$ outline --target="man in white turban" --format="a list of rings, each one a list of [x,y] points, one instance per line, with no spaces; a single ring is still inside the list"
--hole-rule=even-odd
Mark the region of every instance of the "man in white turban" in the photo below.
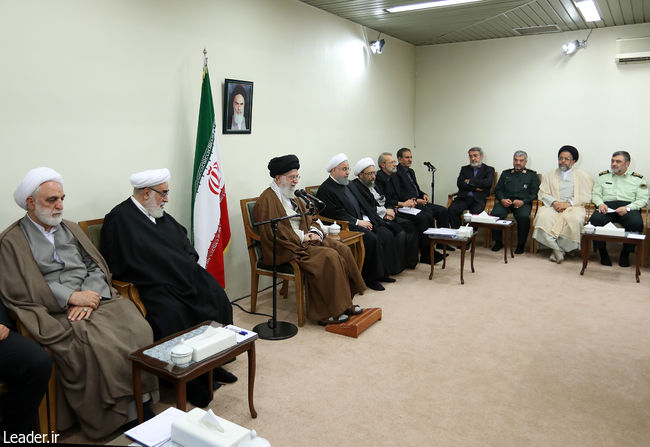
[[[72,426],[76,418],[87,436],[96,439],[110,434],[127,421],[133,393],[129,353],[153,342],[152,331],[133,303],[119,296],[111,285],[111,275],[104,260],[88,238],[75,223],[63,219],[63,182],[60,174],[50,168],[36,168],[27,173],[14,194],[15,203],[27,211],[25,216],[8,227],[0,236],[0,297],[7,308],[14,313],[38,342],[51,350],[57,369],[57,379],[63,394],[57,401],[57,428],[62,431]],[[146,374],[143,389],[146,393],[157,387],[157,380]]]
[[[170,173],[167,168],[137,172],[130,177],[133,194],[110,211],[105,217],[101,233],[101,251],[116,279],[133,283],[138,287],[140,296],[147,310],[146,318],[153,330],[155,341],[209,320],[213,320],[226,325],[232,323],[232,306],[223,288],[214,277],[198,264],[199,256],[187,237],[187,230],[163,209],[169,200],[169,187]],[[212,390],[208,389],[203,380],[188,382],[187,394],[189,401],[195,406],[206,407],[212,399]],[[215,389],[222,383],[232,383],[238,379],[223,368],[215,368],[213,376]]]
[[[386,290],[380,282],[395,282],[388,275],[396,273],[398,269],[390,263],[396,257],[394,236],[384,224],[383,220],[378,217],[374,208],[367,205],[357,191],[348,186],[350,169],[348,158],[343,152],[334,156],[327,165],[328,177],[318,188],[317,197],[327,205],[321,214],[326,217],[339,221],[348,221],[350,230],[362,232],[366,254],[362,271],[363,278],[368,288],[379,291]]]
[[[356,191],[368,208],[376,211],[377,217],[394,235],[396,242],[396,255],[393,262],[408,268],[415,268],[418,261],[418,233],[415,225],[406,219],[397,215],[393,208],[386,208],[387,201],[385,196],[379,193],[375,187],[376,169],[374,159],[367,157],[358,161],[353,168],[356,178],[350,184],[350,188]]]

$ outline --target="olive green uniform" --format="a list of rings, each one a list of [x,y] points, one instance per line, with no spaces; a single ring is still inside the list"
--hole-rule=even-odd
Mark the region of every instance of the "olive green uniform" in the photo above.
[[[491,215],[504,219],[511,210],[517,223],[518,246],[523,246],[527,239],[530,226],[530,214],[533,200],[537,198],[539,186],[539,177],[535,170],[526,169],[519,171],[513,169],[503,170],[500,176],[495,189],[496,202]],[[518,208],[512,206],[508,208],[504,207],[501,203],[501,199],[520,200],[524,201],[524,205]],[[500,241],[502,233],[501,231],[492,231],[494,242]]]
[[[643,221],[639,210],[648,203],[648,191],[646,179],[639,173],[627,171],[623,174],[617,175],[608,170],[600,173],[594,185],[592,193],[592,201],[597,207],[602,204],[606,204],[609,208],[614,209],[623,206],[628,206],[628,212],[623,216],[613,213],[602,214],[596,209],[590,218],[590,222],[595,226],[602,226],[610,222],[618,222],[629,232],[643,232]],[[605,248],[605,241],[595,241],[593,246],[597,249]],[[633,252],[634,244],[625,244],[626,249]]]

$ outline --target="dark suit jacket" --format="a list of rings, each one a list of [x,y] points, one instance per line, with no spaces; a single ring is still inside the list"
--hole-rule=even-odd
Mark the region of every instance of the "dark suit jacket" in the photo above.
[[[384,220],[379,215],[376,210],[379,205],[368,188],[362,184],[358,178],[350,182],[349,186],[362,205],[365,214],[370,218],[371,222],[374,226],[384,224]]]
[[[422,198],[425,194],[420,188],[417,182],[415,173],[413,169],[405,167],[398,163],[396,177],[397,175],[400,197],[400,201],[404,201],[413,198]]]
[[[15,330],[14,322],[13,321],[9,316],[7,311],[3,303],[1,301],[0,303],[0,324],[1,324],[7,327],[12,330]]]
[[[469,165],[463,166],[460,171],[457,181],[457,184],[459,191],[457,196],[462,198],[467,197],[469,192],[473,192],[473,198],[481,200],[485,200],[490,193],[491,186],[494,180],[494,168],[485,164],[482,164],[478,171],[476,176],[474,176],[474,168]],[[469,178],[469,183],[464,182]],[[476,190],[479,188],[483,189],[480,191]]]
[[[376,184],[375,186],[378,192],[386,197],[386,208],[394,208],[400,200],[399,188],[397,184],[398,180],[395,174],[389,176],[381,170],[378,170],[376,176]]]
[[[378,217],[375,211],[369,208],[356,188],[352,188],[339,184],[329,176],[318,188],[317,197],[323,201],[326,205],[325,209],[320,214],[331,219],[348,221],[352,227],[356,227],[356,220],[362,220],[364,214],[368,216],[374,226],[373,216]],[[357,201],[355,203],[349,200],[345,193],[346,187]]]

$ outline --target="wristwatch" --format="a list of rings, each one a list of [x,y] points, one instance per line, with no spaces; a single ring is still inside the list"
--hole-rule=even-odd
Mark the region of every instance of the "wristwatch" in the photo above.
[[[631,209],[628,205],[626,208],[627,213],[628,212],[632,211],[631,210]]]

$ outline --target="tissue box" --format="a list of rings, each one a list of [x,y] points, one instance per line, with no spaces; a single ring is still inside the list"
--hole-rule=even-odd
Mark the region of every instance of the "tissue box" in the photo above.
[[[499,218],[498,216],[494,216],[486,215],[485,216],[479,215],[472,215],[471,220],[472,223],[495,223]]]
[[[205,417],[207,412],[199,408],[195,408],[183,416],[177,419],[172,423],[171,430],[171,440],[185,447],[236,447],[242,440],[250,438],[250,430],[240,426],[222,418],[213,415],[209,418]],[[210,419],[216,419],[220,427],[210,423]]]
[[[235,332],[221,327],[217,328],[209,327],[201,334],[183,341],[193,349],[192,360],[197,362],[229,348],[237,344]]]

